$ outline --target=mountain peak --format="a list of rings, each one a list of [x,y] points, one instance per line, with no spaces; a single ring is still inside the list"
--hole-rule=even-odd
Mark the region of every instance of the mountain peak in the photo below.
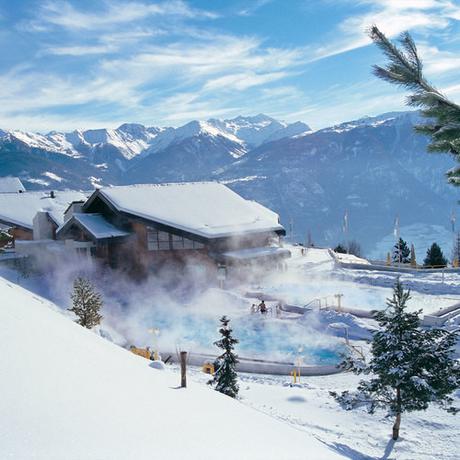
[[[349,131],[356,128],[365,127],[375,127],[385,123],[395,125],[407,123],[412,124],[420,123],[422,119],[419,111],[401,111],[397,112],[389,112],[374,116],[365,116],[358,119],[349,121],[319,130],[322,132],[340,132]]]
[[[233,119],[226,120],[224,121],[233,122],[246,122],[255,124],[264,123],[280,123],[279,121],[269,116],[262,113],[257,114],[259,115],[251,116],[241,116],[243,115],[238,116]]]

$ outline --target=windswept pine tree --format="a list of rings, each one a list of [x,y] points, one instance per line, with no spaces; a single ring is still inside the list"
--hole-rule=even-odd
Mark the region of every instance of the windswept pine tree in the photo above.
[[[446,267],[447,261],[443,254],[441,249],[438,244],[434,242],[431,247],[427,251],[427,255],[424,261],[424,267],[434,267],[438,268],[442,267]]]
[[[357,374],[370,374],[370,379],[360,381],[356,392],[331,393],[347,410],[365,404],[371,414],[378,408],[385,408],[395,419],[392,436],[394,440],[398,440],[402,413],[426,410],[433,402],[452,413],[456,413],[458,409],[452,407],[453,399],[450,395],[460,387],[460,365],[454,357],[454,348],[458,338],[456,333],[440,329],[423,330],[420,326],[420,312],[407,312],[407,302],[410,298],[410,292],[404,290],[399,278],[394,287],[392,298],[387,300],[387,309],[376,314],[380,329],[374,334],[371,349],[372,356],[369,362],[348,358],[342,363],[342,367]]]
[[[220,319],[221,327],[219,330],[222,338],[213,344],[225,351],[217,358],[215,364],[215,373],[213,379],[208,382],[209,384],[214,386],[215,390],[233,398],[237,397],[239,389],[237,382],[237,374],[235,370],[236,365],[238,362],[238,357],[234,352],[234,345],[238,343],[238,340],[232,337],[232,330],[229,324],[230,320],[225,315]]]
[[[76,322],[82,326],[90,329],[97,325],[99,325],[102,318],[99,312],[102,307],[103,303],[101,295],[96,291],[90,281],[81,277],[79,277],[74,280],[73,291],[71,294],[72,306],[68,310],[73,312],[78,318]]]
[[[406,242],[401,238],[399,238],[399,240],[395,245],[393,249],[393,262],[398,263],[406,263],[410,262],[410,251],[408,246]]]
[[[374,25],[370,30],[369,34],[371,38],[383,52],[388,60],[386,67],[374,66],[375,75],[388,82],[409,89],[412,93],[407,100],[407,104],[421,109],[421,114],[427,118],[427,123],[417,126],[416,131],[431,137],[431,142],[428,148],[430,152],[446,152],[452,154],[460,163],[460,106],[446,97],[427,80],[423,73],[423,66],[413,39],[408,32],[403,33],[399,40],[400,48],[394,44]],[[449,182],[455,185],[460,185],[460,166],[447,173]]]

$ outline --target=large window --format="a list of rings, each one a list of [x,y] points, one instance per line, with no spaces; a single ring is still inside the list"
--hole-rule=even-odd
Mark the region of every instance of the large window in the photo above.
[[[183,250],[200,249],[204,247],[204,245],[198,242],[184,237],[179,235],[172,234],[149,227],[147,229],[147,242],[148,250],[152,251],[167,250]]]

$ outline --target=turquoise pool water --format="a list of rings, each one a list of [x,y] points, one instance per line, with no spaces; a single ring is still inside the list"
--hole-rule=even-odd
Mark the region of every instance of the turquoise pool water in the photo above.
[[[340,353],[344,350],[340,340],[315,330],[297,321],[261,317],[260,315],[249,315],[236,318],[231,321],[234,337],[240,340],[236,347],[236,351],[241,357],[274,360],[285,362],[296,362],[300,358],[303,364],[337,364],[341,359]],[[219,351],[213,344],[219,337],[219,322],[210,318],[205,318],[189,314],[172,318],[166,314],[156,313],[155,318],[155,326],[160,328],[159,343],[159,348],[175,346],[173,342],[187,345],[190,351],[198,351],[215,353]]]

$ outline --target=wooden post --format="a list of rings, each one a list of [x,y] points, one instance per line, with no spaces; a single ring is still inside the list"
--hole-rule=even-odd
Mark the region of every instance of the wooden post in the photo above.
[[[186,370],[187,352],[185,351],[181,351],[180,353],[181,373],[181,386],[182,388],[186,388],[187,384],[186,383]]]

